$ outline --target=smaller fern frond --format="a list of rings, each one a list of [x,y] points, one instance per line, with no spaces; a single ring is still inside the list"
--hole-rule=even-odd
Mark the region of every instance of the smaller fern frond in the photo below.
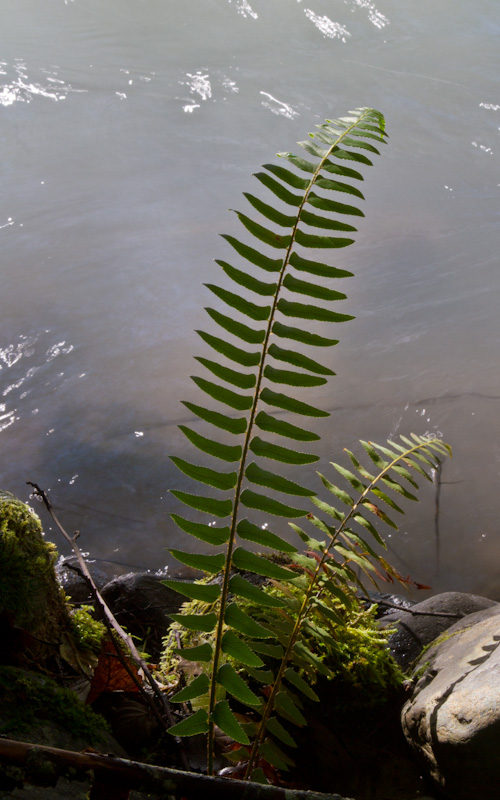
[[[395,524],[377,504],[381,501],[398,513],[404,513],[389,494],[379,488],[380,484],[409,500],[418,499],[400,483],[409,478],[413,487],[418,488],[409,470],[423,471],[429,480],[443,456],[451,456],[451,447],[440,440],[412,434],[412,438],[401,437],[401,443],[388,442],[388,447],[362,441],[365,452],[378,470],[374,475],[348,450],[348,455],[356,473],[338,464],[332,465],[357,493],[356,499],[321,475],[323,484],[335,498],[349,507],[350,511],[338,511],[336,507],[316,497],[311,498],[320,511],[326,511],[338,524],[333,526],[310,514],[311,523],[326,536],[323,542],[312,538],[295,524],[291,524],[308,547],[306,555],[297,554],[291,558],[303,571],[301,608],[288,599],[289,612],[271,623],[267,622],[284,648],[282,659],[273,681],[252,746],[246,776],[251,776],[259,752],[273,733],[267,724],[275,710],[288,721],[296,725],[301,723],[300,698],[286,686],[286,681],[311,700],[310,684],[301,677],[300,670],[310,675],[311,670],[328,675],[330,671],[311,647],[312,640],[327,648],[336,648],[336,628],[345,626],[346,622],[336,603],[345,610],[360,604],[355,592],[360,588],[366,595],[366,590],[353,568],[354,565],[378,587],[377,580],[402,579],[380,554],[376,547],[386,547],[374,524],[364,516],[365,509],[372,511],[378,519],[393,528]],[[313,608],[323,622],[319,624],[310,616]],[[372,545],[355,527],[372,536]],[[299,667],[298,674],[291,668],[291,663]],[[427,470],[420,467],[421,462],[427,464]]]

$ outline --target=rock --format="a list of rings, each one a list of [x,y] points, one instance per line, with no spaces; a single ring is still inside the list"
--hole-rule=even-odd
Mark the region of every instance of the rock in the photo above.
[[[404,734],[430,774],[447,796],[455,800],[469,800],[473,797],[483,800],[498,800],[500,781],[500,606],[496,604],[490,608],[471,614],[448,629],[421,657],[415,668],[415,675],[419,677],[411,698],[403,707],[401,720]]]
[[[402,610],[398,610],[384,616],[382,622],[385,627],[396,627],[396,632],[389,638],[389,645],[392,655],[403,670],[407,670],[425,647],[460,619],[475,612],[499,605],[495,601],[473,594],[454,592],[446,592],[427,599],[412,606],[411,612],[420,612],[416,614]]]
[[[162,583],[162,578],[148,573],[130,573],[114,579],[103,587],[101,594],[120,624],[131,634],[138,637],[144,643],[144,647],[153,659],[157,659],[161,653],[162,641],[172,621],[169,615],[178,611],[185,598]]]
[[[384,619],[395,611],[394,606],[405,609],[413,607],[416,604],[404,596],[390,593],[383,593],[376,591],[368,591],[368,595],[371,603],[376,603],[378,607],[377,608],[376,618],[379,620]]]
[[[80,751],[92,746],[106,752],[125,757],[126,753],[112,736],[104,719],[78,700],[72,691],[62,688],[47,676],[14,667],[1,666],[0,671],[0,729],[4,735],[16,740],[69,750]],[[71,797],[77,800],[84,800],[88,795],[89,783],[70,783],[63,778],[58,781],[57,786],[43,787],[26,785],[4,795],[1,788],[6,785],[10,770],[0,766],[0,798],[44,798],[53,800]]]
[[[55,568],[58,580],[69,598],[72,605],[93,604],[93,596],[87,582],[80,573],[78,558],[74,555],[59,558]],[[84,558],[85,562],[95,584],[99,590],[116,577],[131,573],[131,567],[115,561],[109,561],[104,559]],[[135,571],[140,572],[139,568]]]
[[[90,746],[101,749],[105,752],[113,752],[119,756],[125,756],[125,752],[111,736],[106,721],[88,706],[81,702],[73,691],[61,687],[52,679],[45,675],[10,666],[0,666],[0,730],[11,738],[47,746],[78,751]]]
[[[93,605],[93,598],[91,590],[88,584],[84,578],[79,572],[79,566],[77,556],[68,556],[59,560],[55,568],[58,581],[64,590],[71,604],[75,606],[86,604]],[[116,573],[112,573],[108,570],[102,569],[101,563],[93,560],[85,561],[95,584],[99,590],[106,584],[115,577]]]
[[[0,666],[0,732],[14,740],[79,752],[95,748],[101,752],[124,758],[130,757],[111,733],[105,720],[77,698],[73,692],[60,686],[49,677],[19,668]],[[89,797],[90,783],[88,776],[83,779],[75,774],[72,780],[60,776],[56,785],[34,785],[27,783],[22,784],[22,771],[16,767],[0,764],[0,800],[85,800]],[[149,795],[133,791],[129,800],[145,800]]]
[[[7,492],[0,492],[0,638],[1,644],[0,663],[29,667],[33,665],[51,670],[59,654],[59,644],[62,632],[70,627],[69,613],[64,594],[56,579],[54,569],[57,553],[53,545],[44,540],[40,520],[30,508]]]

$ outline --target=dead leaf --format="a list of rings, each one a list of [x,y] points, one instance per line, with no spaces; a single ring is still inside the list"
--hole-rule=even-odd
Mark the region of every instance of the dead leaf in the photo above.
[[[137,683],[141,683],[137,667],[125,653],[120,652],[121,658],[126,661],[128,668],[136,678],[135,682],[123,665],[117,654],[118,645],[111,639],[107,638],[103,643],[99,660],[92,679],[90,691],[87,700],[88,705],[94,702],[102,693],[115,691],[130,692],[139,692]]]

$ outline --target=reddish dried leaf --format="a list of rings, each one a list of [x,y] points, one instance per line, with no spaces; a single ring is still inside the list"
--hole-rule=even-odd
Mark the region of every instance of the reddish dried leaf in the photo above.
[[[132,692],[139,692],[138,686],[120,660],[117,654],[117,646],[112,639],[106,639],[103,643],[99,660],[92,679],[90,691],[86,702],[89,704],[95,701],[102,693],[115,691]],[[136,677],[137,682],[141,682],[136,666],[124,653],[120,651],[121,658],[126,661],[130,670]]]
[[[377,516],[382,518],[383,513],[379,507],[372,503],[367,501],[366,500],[363,504],[363,505],[370,510]]]
[[[375,573],[378,578],[384,582],[389,583],[394,583],[394,579],[392,577],[389,573],[382,574],[374,565],[372,565]]]
[[[380,561],[383,566],[386,570],[387,574],[394,576],[401,584],[406,584],[410,585],[419,590],[428,590],[432,588],[432,587],[426,585],[415,581],[408,575],[405,577],[400,574],[396,569],[389,564],[380,556]]]
[[[320,563],[322,556],[320,556],[317,552],[309,550],[308,550],[304,553],[308,556],[314,559],[318,563]]]

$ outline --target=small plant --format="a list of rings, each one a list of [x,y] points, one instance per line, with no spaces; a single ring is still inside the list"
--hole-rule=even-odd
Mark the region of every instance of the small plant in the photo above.
[[[185,425],[179,427],[194,447],[232,469],[194,464],[176,456],[171,459],[185,475],[211,488],[210,494],[193,494],[178,490],[172,493],[188,507],[209,516],[207,522],[171,515],[180,528],[216,550],[204,555],[172,550],[176,559],[211,576],[220,573],[220,581],[164,582],[201,606],[174,617],[177,623],[198,636],[196,645],[176,650],[184,660],[200,666],[190,684],[171,699],[175,702],[196,701],[197,711],[170,729],[177,736],[207,733],[207,762],[209,775],[213,772],[215,725],[246,749],[239,754],[247,761],[246,778],[265,779],[256,767],[259,757],[282,769],[290,762],[280,745],[294,745],[294,739],[282,722],[304,725],[300,696],[316,699],[311,687],[318,673],[331,677],[332,669],[325,664],[324,653],[338,644],[340,629],[345,633],[350,613],[360,605],[354,592],[363,587],[360,571],[375,579],[403,580],[378,552],[385,545],[368,515],[396,528],[395,524],[379,504],[401,513],[391,493],[415,500],[415,473],[429,478],[439,456],[450,451],[442,442],[418,437],[385,446],[363,443],[372,466],[367,468],[350,452],[351,469],[334,465],[345,483],[355,489],[355,498],[323,476],[323,486],[348,508],[344,512],[316,497],[316,491],[287,477],[293,466],[316,463],[317,454],[296,450],[321,438],[313,431],[282,418],[282,410],[302,418],[327,418],[329,414],[295,394],[326,384],[333,370],[309,355],[309,348],[333,347],[339,340],[315,332],[317,322],[336,324],[353,318],[332,309],[330,304],[346,299],[330,282],[353,274],[305,256],[310,249],[338,249],[350,245],[356,228],[344,219],[363,216],[357,205],[364,197],[356,184],[364,178],[358,170],[368,166],[386,137],[384,117],[373,109],[357,109],[346,117],[325,123],[302,144],[310,159],[284,152],[279,155],[293,168],[268,163],[255,177],[273,194],[272,205],[251,194],[244,194],[265,224],[237,211],[238,218],[254,240],[255,248],[231,236],[224,237],[245,264],[243,269],[218,260],[226,276],[236,284],[233,291],[208,283],[208,288],[230,309],[229,316],[212,307],[206,311],[222,331],[219,336],[199,331],[200,338],[216,353],[216,359],[196,358],[212,377],[192,377],[199,389],[225,408],[224,412],[186,401],[188,410],[210,426],[207,436]],[[249,516],[256,513],[289,520],[307,516],[323,538],[317,539],[293,523],[307,550],[300,555],[296,547]],[[287,554],[291,561],[288,565],[252,552],[253,545]],[[236,717],[227,700],[228,694],[254,711],[249,720]],[[244,573],[252,573],[270,581],[276,592],[250,582]],[[336,524],[327,523],[311,513],[310,500]],[[255,689],[255,681],[264,684],[263,693]],[[285,476],[274,468],[277,463],[284,466]],[[214,516],[224,522],[219,528],[213,524]]]

